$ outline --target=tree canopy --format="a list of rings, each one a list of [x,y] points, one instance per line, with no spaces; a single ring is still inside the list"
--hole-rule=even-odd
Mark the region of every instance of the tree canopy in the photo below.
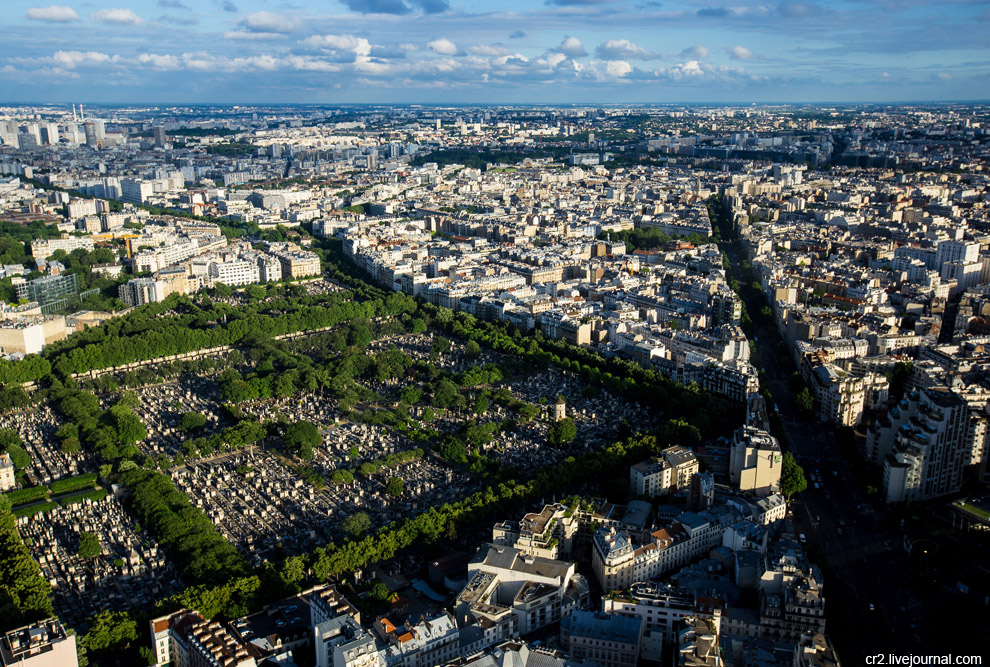
[[[798,464],[793,455],[789,452],[785,452],[783,456],[781,474],[781,492],[788,498],[797,493],[803,492],[807,487],[807,481],[802,467]]]

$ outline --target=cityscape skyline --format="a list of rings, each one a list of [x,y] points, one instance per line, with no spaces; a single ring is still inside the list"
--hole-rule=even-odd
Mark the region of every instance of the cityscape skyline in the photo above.
[[[641,3],[558,0],[532,5],[513,0],[485,5],[429,0],[348,0],[323,6],[310,2],[272,6],[251,0],[204,3],[196,7],[178,0],[46,5],[37,2],[13,1],[0,10],[0,79],[6,103],[135,103],[252,104],[278,102],[323,104],[400,103],[472,104],[855,103],[988,99],[987,47],[980,31],[990,16],[981,3],[789,2],[715,2]]]

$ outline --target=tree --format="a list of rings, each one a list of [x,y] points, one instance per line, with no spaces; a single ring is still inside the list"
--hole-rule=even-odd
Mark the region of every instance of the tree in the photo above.
[[[447,408],[456,407],[462,398],[456,385],[448,379],[442,379],[434,393],[433,402],[434,406],[442,408]]]
[[[555,422],[551,425],[548,431],[548,439],[551,444],[558,445],[572,441],[576,438],[577,430],[575,422],[570,418],[566,418],[560,421]]]
[[[782,493],[789,499],[794,494],[802,492],[807,489],[807,481],[805,477],[803,469],[797,462],[790,452],[785,452],[783,455],[780,484]]]
[[[370,595],[373,599],[384,602],[390,599],[391,593],[386,584],[380,580],[376,580],[373,584],[370,590]]]
[[[251,299],[255,301],[259,301],[265,298],[266,292],[264,288],[258,285],[249,285],[244,290],[246,295]]]
[[[474,412],[479,415],[483,415],[489,410],[490,406],[490,400],[483,394],[478,396],[475,402],[474,407]]]
[[[343,469],[339,469],[334,471],[330,478],[331,483],[349,485],[353,483],[354,477],[350,471]]]
[[[298,454],[302,458],[307,460],[312,458],[313,454],[312,449],[323,443],[323,438],[316,426],[310,422],[306,421],[300,421],[292,424],[287,427],[283,438],[284,445],[288,451]]]
[[[467,357],[471,359],[477,358],[481,353],[481,348],[479,344],[474,340],[469,340],[465,347],[465,352]]]
[[[202,427],[208,422],[205,416],[197,412],[185,412],[180,418],[178,424],[179,429],[188,432]]]
[[[102,550],[101,544],[99,538],[96,534],[89,532],[83,532],[80,537],[80,541],[77,553],[80,559],[87,560],[92,559],[100,554]]]
[[[352,538],[356,538],[366,533],[371,528],[371,521],[369,515],[363,511],[347,516],[341,523],[341,528],[343,532]]]
[[[402,495],[404,488],[404,480],[400,477],[392,477],[387,481],[385,490],[389,495],[397,497]]]
[[[813,411],[814,405],[814,401],[809,389],[805,387],[795,394],[795,402],[799,410],[807,416],[810,416]]]
[[[102,611],[91,620],[89,632],[81,640],[82,645],[93,651],[102,651],[110,649],[126,648],[130,643],[137,639],[137,625],[134,619],[126,612],[120,612]]]
[[[524,403],[518,407],[518,413],[520,418],[523,423],[528,422],[535,418],[539,413],[539,409],[534,405],[528,403]]]

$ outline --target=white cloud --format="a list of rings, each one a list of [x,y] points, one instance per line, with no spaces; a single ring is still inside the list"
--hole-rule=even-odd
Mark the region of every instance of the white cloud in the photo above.
[[[226,31],[224,34],[224,39],[236,41],[253,41],[276,40],[286,39],[286,35],[281,33],[269,32],[252,32],[239,30],[237,31]]]
[[[286,59],[287,64],[293,69],[299,71],[322,72],[337,72],[341,70],[341,65],[335,63],[331,63],[314,58],[298,56],[291,56]]]
[[[110,56],[104,53],[91,51],[87,52],[75,51],[58,51],[53,54],[52,59],[53,62],[65,69],[73,69],[79,66],[85,66],[104,65],[118,60],[118,56]]]
[[[571,58],[583,57],[588,55],[581,40],[572,36],[567,36],[556,49],[557,52]]]
[[[240,21],[240,25],[251,32],[268,33],[282,33],[291,32],[300,27],[300,22],[298,18],[266,11],[260,11],[251,14],[245,17]]]
[[[430,41],[427,45],[428,48],[438,54],[443,55],[457,55],[459,51],[455,43],[448,39],[444,38],[441,38]]]
[[[729,54],[732,59],[739,60],[749,60],[754,57],[754,53],[748,48],[741,46],[735,46],[728,49]]]
[[[679,54],[681,58],[692,60],[704,60],[709,54],[709,50],[704,46],[700,44],[696,44],[683,50]]]
[[[620,78],[628,74],[632,71],[631,65],[627,62],[623,60],[608,60],[605,65],[609,77],[616,78]]]
[[[468,51],[472,54],[483,56],[504,56],[510,54],[510,50],[500,44],[486,45],[482,44],[469,47]]]
[[[359,55],[366,56],[370,54],[372,46],[369,41],[365,38],[347,34],[336,35],[332,34],[326,35],[314,35],[301,41],[303,45],[311,48],[334,51],[349,51]]]
[[[414,44],[410,43],[402,43],[398,45],[399,49],[407,52],[418,51],[419,47]]]
[[[606,60],[621,60],[632,59],[647,60],[654,59],[658,57],[656,53],[650,52],[638,45],[626,39],[620,39],[618,40],[609,40],[597,47],[596,52],[597,56]]]
[[[71,7],[65,6],[53,6],[38,8],[29,8],[25,14],[25,19],[55,23],[67,23],[80,21],[80,17]]]
[[[123,25],[141,25],[143,21],[133,10],[120,8],[112,8],[110,9],[103,9],[93,13],[89,16],[92,20],[108,24]]]
[[[939,72],[937,75],[939,79],[943,80],[944,81],[948,81],[953,79],[953,75],[945,72]]]
[[[146,54],[139,54],[137,61],[143,65],[148,65],[157,70],[161,70],[165,71],[179,69],[182,63],[180,59],[174,55]]]

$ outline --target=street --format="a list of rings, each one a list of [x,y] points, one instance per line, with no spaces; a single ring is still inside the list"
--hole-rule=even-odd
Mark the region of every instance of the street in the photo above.
[[[791,515],[799,532],[807,537],[809,557],[825,571],[826,632],[834,643],[842,661],[851,664],[861,664],[864,656],[884,652],[935,652],[935,648],[918,632],[917,622],[924,611],[916,593],[911,590],[911,575],[901,543],[901,533],[876,513],[862,495],[849,464],[840,454],[831,426],[805,421],[801,416],[788,385],[789,371],[784,371],[772,344],[779,336],[777,331],[761,326],[754,321],[757,328],[756,347],[774,402],[781,416],[790,451],[804,470],[808,483],[807,490],[791,500]],[[741,279],[739,255],[731,244],[721,244],[737,277]],[[754,313],[764,305],[753,299],[746,302],[747,311]]]

